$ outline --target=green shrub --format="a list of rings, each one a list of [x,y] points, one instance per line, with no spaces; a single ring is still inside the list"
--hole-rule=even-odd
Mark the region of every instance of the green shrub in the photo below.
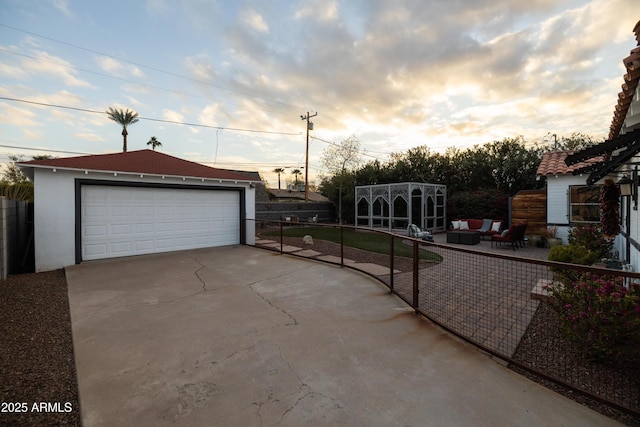
[[[550,261],[554,261],[582,265],[590,265],[600,258],[597,253],[585,247],[572,244],[553,247],[549,250],[548,258]]]
[[[19,200],[34,201],[34,187],[32,182],[25,182],[21,183],[13,184],[6,182],[0,182],[0,195],[8,199],[13,200]]]
[[[590,224],[586,225],[581,225],[570,228],[568,235],[568,241],[570,245],[575,245],[584,247],[596,253],[598,259],[604,258],[608,258],[610,252],[613,247],[613,239],[604,236],[601,226],[596,224]]]

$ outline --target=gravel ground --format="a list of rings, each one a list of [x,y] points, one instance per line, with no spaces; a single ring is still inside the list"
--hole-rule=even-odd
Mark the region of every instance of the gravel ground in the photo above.
[[[47,426],[51,425],[68,426],[81,425],[68,300],[66,279],[63,270],[35,274],[13,275],[0,284],[0,334],[2,341],[0,348],[0,394],[2,405],[0,416],[0,425]],[[568,362],[566,353],[571,351],[549,327],[553,314],[542,308],[535,316],[516,354],[516,358],[528,364],[543,360],[549,365],[549,359],[559,358],[563,363],[556,363],[559,369],[591,370],[593,379],[619,374],[616,370],[600,373],[598,365],[585,365],[584,361],[577,358]],[[532,377],[523,372],[534,380],[564,395],[627,425],[640,427],[640,418],[630,416],[544,380]],[[344,248],[345,258],[388,266],[389,257],[351,248]],[[339,244],[316,240],[312,248],[316,251],[335,256],[340,256]],[[413,261],[396,257],[393,267],[401,271],[411,271]],[[304,247],[301,238],[286,238],[284,243]],[[33,407],[40,408],[41,403],[49,404],[48,412],[37,412]],[[26,404],[27,412],[15,413],[17,402],[19,408]],[[548,347],[540,346],[539,342],[551,342]]]
[[[589,361],[583,356],[582,352],[562,337],[556,315],[548,304],[542,303],[539,307],[519,345],[513,358],[518,361],[559,378],[580,379],[581,387],[616,400],[629,407],[638,408],[640,401],[640,367],[622,363],[608,365]],[[512,369],[545,386],[571,399],[576,401],[626,425],[640,427],[640,417],[628,414],[557,384],[512,366]]]
[[[80,426],[77,382],[73,351],[70,316],[65,273],[61,270],[44,273],[13,275],[0,283],[0,335],[3,341],[0,350],[0,425],[39,426]]]

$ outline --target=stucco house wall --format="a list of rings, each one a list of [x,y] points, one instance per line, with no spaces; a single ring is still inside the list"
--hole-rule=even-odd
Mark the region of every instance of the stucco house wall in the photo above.
[[[561,238],[564,244],[568,244],[568,232],[570,227],[569,220],[569,187],[577,185],[584,187],[586,178],[582,176],[565,175],[547,176],[547,222],[549,226],[557,226],[558,230],[557,237]]]

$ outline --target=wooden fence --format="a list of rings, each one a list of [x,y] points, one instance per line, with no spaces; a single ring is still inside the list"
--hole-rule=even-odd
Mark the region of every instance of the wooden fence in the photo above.
[[[547,199],[546,190],[524,190],[519,192],[512,198],[511,207],[511,219],[512,223],[524,222],[528,223],[526,235],[546,235],[547,231]]]

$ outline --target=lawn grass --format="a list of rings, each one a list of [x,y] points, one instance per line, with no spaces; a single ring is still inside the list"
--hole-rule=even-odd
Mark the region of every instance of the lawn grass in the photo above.
[[[343,237],[345,246],[356,248],[376,253],[389,254],[389,236],[385,234],[345,228]],[[289,227],[282,230],[285,237],[302,237],[306,235],[310,235],[316,240],[324,240],[336,243],[340,243],[340,229],[331,227]],[[395,237],[394,246],[394,255],[411,258],[413,254],[412,246],[401,243],[403,238]],[[443,261],[441,256],[425,249],[420,249],[420,258],[424,260]],[[269,230],[261,234],[268,236],[279,236],[280,230]]]

